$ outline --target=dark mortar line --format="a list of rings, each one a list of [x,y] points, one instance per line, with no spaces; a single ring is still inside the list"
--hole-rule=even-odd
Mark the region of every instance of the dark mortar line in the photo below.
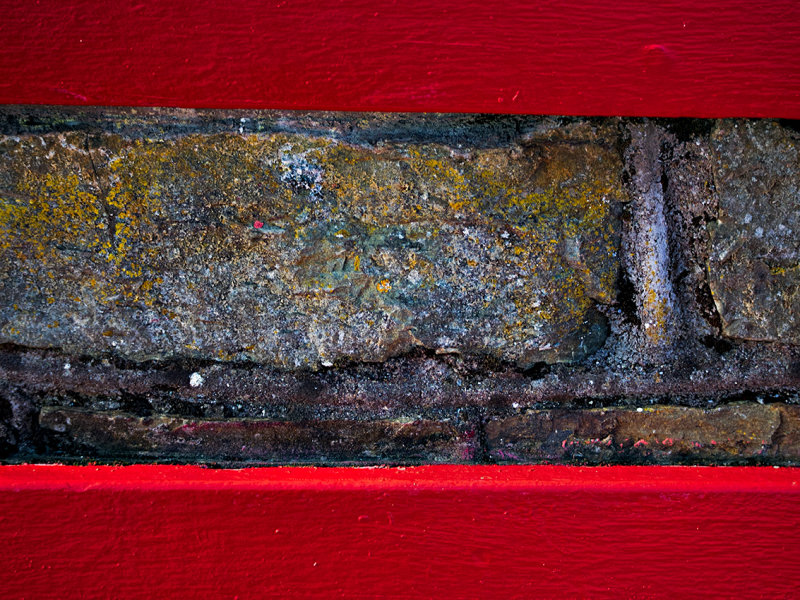
[[[623,321],[633,327],[638,331],[641,327],[641,320],[639,316],[636,304],[637,292],[627,265],[627,261],[620,261],[618,276],[616,284],[617,290],[617,303],[611,306],[622,310]]]
[[[190,114],[186,110],[151,107],[72,107],[64,106],[12,105],[0,108],[0,135],[36,135],[77,132],[118,134],[130,138],[177,137],[187,135],[235,134],[239,135],[289,133],[336,140],[359,146],[371,146],[378,142],[403,143],[424,141],[457,148],[459,144],[479,148],[501,147],[545,141],[553,144],[580,145],[583,141],[553,139],[537,134],[535,125],[552,122],[552,130],[583,120],[596,127],[614,120],[636,124],[644,120],[612,116],[586,117],[461,113],[393,113],[320,111],[199,109]],[[677,132],[701,130],[700,119],[675,118],[654,120]],[[607,148],[611,145],[600,140],[600,145]],[[325,127],[326,122],[339,127]]]
[[[363,371],[379,372],[378,381],[381,371],[389,373],[394,367],[415,359],[433,360],[454,369],[450,353],[437,353],[435,349],[420,345],[387,359],[383,363],[362,362],[353,360],[339,361],[332,367],[321,366],[316,370],[309,368],[289,370],[282,370],[267,364],[243,360],[226,361],[188,356],[154,360],[136,361],[119,356],[109,352],[96,355],[70,354],[57,347],[43,348],[8,342],[0,344],[0,354],[10,355],[37,354],[44,359],[51,358],[64,361],[91,365],[106,360],[118,370],[124,372],[146,373],[150,372],[161,373],[182,370],[188,373],[205,368],[220,367],[233,371],[248,371],[261,370],[272,376],[278,377],[293,375],[304,377],[328,374],[373,378]],[[530,380],[542,379],[537,374],[536,365],[528,369],[523,369],[512,363],[490,356],[477,356],[470,359],[478,366],[460,365],[464,377],[473,377],[488,373],[495,375],[528,376],[532,368],[534,373]]]
[[[91,414],[124,414],[135,418],[164,417],[188,420],[240,422],[275,422],[305,424],[330,421],[341,421],[356,424],[369,424],[403,419],[424,420],[442,423],[467,423],[473,425],[483,452],[485,444],[485,425],[492,419],[539,412],[556,411],[567,413],[578,413],[602,409],[635,411],[639,408],[663,406],[702,410],[710,410],[739,403],[766,405],[778,404],[793,405],[800,404],[800,396],[795,389],[758,390],[748,389],[713,398],[678,397],[668,395],[643,397],[632,403],[630,396],[602,397],[598,396],[575,399],[566,404],[546,401],[518,408],[495,408],[473,405],[466,405],[453,408],[431,407],[418,408],[412,407],[386,413],[367,413],[363,410],[356,410],[349,414],[345,411],[321,409],[317,406],[285,415],[280,414],[281,405],[262,405],[267,410],[266,415],[232,414],[219,417],[206,415],[197,410],[190,411],[180,410],[158,411],[150,403],[151,396],[125,393],[123,398],[112,398],[121,402],[118,408],[102,409],[71,402],[67,404],[48,404],[41,402],[36,410],[37,414],[46,409],[76,411]],[[80,394],[74,393],[43,394],[34,396],[34,401],[49,397],[81,400]],[[94,400],[111,400],[111,397],[95,397]],[[189,404],[184,401],[171,400],[180,404]],[[141,403],[145,403],[147,407],[141,408]]]
[[[712,118],[706,119],[685,117],[683,118],[654,118],[650,120],[658,125],[674,136],[680,142],[688,142],[700,138],[709,138],[714,126],[718,119]]]
[[[78,466],[128,466],[145,464],[160,465],[184,465],[212,469],[235,469],[281,467],[287,466],[325,468],[349,467],[360,468],[380,468],[411,467],[442,464],[486,464],[469,461],[383,460],[333,460],[329,459],[283,460],[267,461],[263,460],[187,459],[147,456],[118,456],[98,457],[70,454],[59,455],[45,454],[29,454],[0,458],[0,465],[41,464],[58,464]],[[493,461],[488,464],[511,465],[618,466],[654,465],[675,466],[734,466],[795,467],[800,466],[800,461],[795,457],[783,455],[745,457],[710,455],[702,452],[665,456],[643,453],[623,452],[609,460],[593,460],[589,457],[566,456],[558,458],[544,458],[537,460],[509,460]]]
[[[434,465],[466,465],[477,464],[471,461],[425,460],[404,460],[400,459],[382,460],[350,460],[312,459],[291,461],[283,460],[268,461],[262,460],[249,461],[218,459],[187,459],[147,456],[122,456],[94,457],[71,454],[58,455],[48,454],[28,454],[1,458],[0,465],[43,464],[53,464],[79,466],[131,466],[144,464],[194,466],[211,469],[235,469],[281,467],[287,466],[298,467],[331,468],[343,467],[366,468],[381,468],[412,467]]]
[[[370,407],[367,397],[363,399],[368,405],[346,405],[327,400],[324,404],[299,401],[293,383],[325,384],[328,396],[338,394],[337,385],[358,384],[358,380],[325,381],[329,373],[294,377],[286,383],[288,393],[274,400],[264,401],[242,399],[235,396],[218,398],[212,388],[207,396],[196,398],[172,394],[188,386],[150,383],[141,391],[120,388],[114,381],[102,385],[98,391],[88,395],[79,389],[61,388],[69,379],[49,381],[44,384],[6,379],[9,385],[26,393],[39,405],[53,405],[49,398],[68,402],[72,406],[86,407],[98,402],[112,402],[119,405],[118,409],[141,416],[164,413],[156,408],[159,403],[175,407],[168,412],[192,418],[211,418],[203,411],[230,408],[225,416],[229,418],[267,418],[293,421],[297,419],[326,417],[351,419],[354,413],[368,420],[391,418],[421,417],[439,420],[456,417],[460,411],[486,410],[496,414],[513,414],[516,409],[510,405],[516,400],[525,405],[522,410],[558,409],[577,410],[607,407],[634,407],[658,404],[693,407],[724,404],[741,401],[781,402],[796,403],[797,393],[790,374],[789,381],[778,384],[744,385],[731,385],[724,389],[715,389],[708,383],[699,382],[699,389],[670,391],[670,385],[686,383],[683,379],[670,380],[650,386],[637,385],[635,381],[620,384],[608,394],[580,394],[579,390],[555,389],[547,396],[535,400],[525,389],[531,380],[527,379],[510,389],[499,380],[500,387],[478,392],[464,392],[448,399],[453,390],[443,392],[434,405],[421,400],[409,402],[407,395],[403,392],[407,377],[381,386],[388,402],[401,400],[399,405],[387,410]],[[268,377],[260,387],[270,389]],[[493,394],[501,396],[496,401],[486,397]],[[369,380],[372,384],[381,385],[380,380]],[[244,408],[233,408],[240,403]],[[263,414],[252,414],[259,409]]]
[[[800,119],[778,119],[777,121],[780,126],[790,129],[796,133],[800,133]]]
[[[620,255],[618,276],[616,284],[617,290],[617,301],[613,306],[622,310],[623,320],[639,331],[642,325],[638,312],[636,301],[638,296],[629,267],[628,261],[622,258],[630,243],[629,237],[630,229],[629,223],[632,218],[630,192],[631,180],[635,174],[635,170],[629,159],[632,142],[629,128],[626,125],[625,120],[621,120],[618,127],[618,136],[615,150],[619,157],[622,168],[622,182],[629,195],[628,202],[623,204],[620,219],[621,226],[619,251]]]
[[[316,137],[337,139],[358,145],[369,145],[382,141],[403,143],[417,139],[456,147],[459,143],[477,147],[507,146],[522,137],[537,124],[552,121],[555,128],[571,122],[578,122],[580,117],[546,117],[531,115],[436,113],[431,114],[321,111],[198,109],[190,115],[183,109],[104,107],[7,106],[0,108],[0,135],[14,135],[83,132],[119,134],[128,137],[169,137],[187,135],[294,133]],[[325,128],[326,122],[334,126]]]
[[[489,419],[489,415],[485,411],[481,411],[478,416],[475,422],[476,434],[478,445],[477,452],[473,459],[476,464],[491,464],[494,462],[491,458],[490,453],[490,448],[486,426]]]

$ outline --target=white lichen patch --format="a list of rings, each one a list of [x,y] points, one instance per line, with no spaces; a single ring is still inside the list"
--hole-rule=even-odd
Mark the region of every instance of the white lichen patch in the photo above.
[[[204,382],[204,378],[201,374],[197,372],[193,372],[190,377],[189,382],[191,387],[196,388],[202,386]]]

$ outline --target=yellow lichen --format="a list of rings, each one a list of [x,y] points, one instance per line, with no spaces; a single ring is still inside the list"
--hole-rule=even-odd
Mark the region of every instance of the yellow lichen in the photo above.
[[[72,261],[77,254],[91,261],[99,259],[108,266],[96,265],[107,275],[102,288],[97,288],[97,279],[93,277],[87,281],[97,299],[104,301],[120,292],[122,296],[139,299],[130,286],[142,276],[143,263],[150,257],[147,248],[132,249],[132,241],[150,226],[159,206],[157,183],[152,182],[159,174],[150,172],[149,157],[137,147],[111,164],[109,171],[118,175],[109,177],[114,183],[105,189],[86,165],[76,165],[72,171],[57,170],[43,173],[32,170],[23,172],[17,183],[17,197],[13,201],[7,198],[0,199],[0,236],[3,240],[1,250],[14,251],[17,265],[44,291],[50,291],[49,303],[55,302],[64,265]]]

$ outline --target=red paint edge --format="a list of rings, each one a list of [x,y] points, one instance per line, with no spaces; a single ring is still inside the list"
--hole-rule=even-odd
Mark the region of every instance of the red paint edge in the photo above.
[[[114,598],[175,597],[390,597],[394,598],[579,597],[788,597],[800,590],[800,469],[670,467],[430,466],[414,468],[276,468],[217,470],[186,466],[81,467],[24,465],[0,467],[0,539],[4,552],[0,581],[5,597]]]
[[[112,105],[372,111],[401,111],[686,117],[765,117],[800,118],[800,2],[783,0],[754,4],[748,0],[672,0],[668,2],[580,0],[556,0],[488,2],[481,0],[345,0],[323,3],[312,0],[173,0],[166,2],[71,0],[4,1],[0,32],[0,104]]]
[[[525,466],[433,465],[409,467],[267,467],[237,469],[215,469],[199,466],[153,465],[109,466],[9,465],[0,467],[0,491],[9,490],[64,489],[78,492],[101,487],[111,489],[184,489],[234,488],[247,490],[278,489],[413,489],[417,490],[478,489],[523,489],[640,491],[645,490],[699,492],[707,491],[780,492],[800,495],[800,468],[651,466],[579,467],[545,465]]]

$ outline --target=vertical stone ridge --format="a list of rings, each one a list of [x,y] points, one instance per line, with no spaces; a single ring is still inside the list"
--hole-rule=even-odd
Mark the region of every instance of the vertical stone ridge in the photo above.
[[[659,361],[665,357],[674,344],[676,321],[676,301],[669,273],[669,253],[668,234],[661,180],[663,169],[660,158],[660,148],[664,133],[653,122],[645,121],[629,125],[630,143],[626,153],[626,161],[632,174],[629,186],[631,193],[631,219],[626,231],[626,265],[637,294],[636,302],[641,325],[641,354],[645,361]]]

